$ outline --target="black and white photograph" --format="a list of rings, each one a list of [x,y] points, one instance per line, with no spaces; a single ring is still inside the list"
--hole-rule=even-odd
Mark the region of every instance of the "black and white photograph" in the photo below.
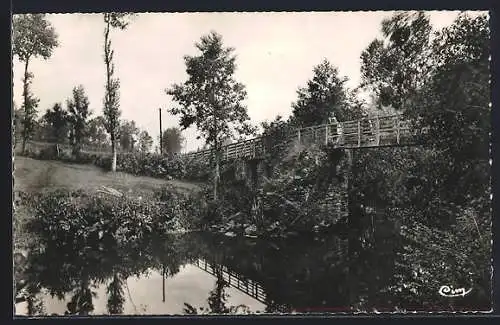
[[[492,313],[492,245],[490,17],[488,11],[449,11],[208,12],[175,12],[27,13],[12,15],[12,157],[13,207],[12,226],[14,317],[197,315],[328,315],[394,313]]]

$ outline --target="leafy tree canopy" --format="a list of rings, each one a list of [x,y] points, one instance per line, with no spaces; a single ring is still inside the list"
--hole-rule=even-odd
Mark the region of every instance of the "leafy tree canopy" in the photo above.
[[[345,120],[349,118],[347,100],[347,93],[345,87],[347,77],[340,77],[338,73],[338,69],[325,59],[318,65],[313,68],[314,77],[307,82],[307,86],[299,88],[297,92],[298,98],[296,102],[292,104],[293,110],[293,114],[291,119],[297,127],[305,127],[327,123],[330,119],[335,118],[338,120]]]
[[[255,132],[255,128],[250,125],[247,109],[243,104],[247,94],[244,85],[236,81],[233,77],[236,67],[235,62],[236,58],[233,54],[234,48],[224,48],[221,35],[213,32],[201,37],[200,42],[196,43],[196,47],[201,53],[196,56],[185,56],[186,71],[189,77],[183,84],[175,84],[165,91],[180,105],[169,110],[173,115],[180,115],[180,124],[183,129],[195,125],[207,143],[218,147],[223,139],[234,137],[241,134],[250,135]]]
[[[14,15],[13,20],[13,54],[18,56],[21,61],[26,62],[33,57],[42,57],[43,59],[47,59],[52,55],[53,49],[59,45],[58,37],[53,26],[45,18],[45,14],[24,14],[20,15]]]

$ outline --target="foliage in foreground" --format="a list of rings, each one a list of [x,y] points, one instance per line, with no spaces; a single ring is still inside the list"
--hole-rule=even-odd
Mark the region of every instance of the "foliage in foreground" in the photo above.
[[[26,224],[27,230],[34,233],[49,231],[58,238],[76,242],[83,245],[91,241],[113,241],[117,243],[127,243],[152,233],[154,231],[166,231],[174,229],[175,216],[168,213],[168,209],[161,205],[149,201],[126,197],[119,197],[104,193],[90,194],[79,191],[72,192],[61,190],[52,192],[46,192],[30,198],[34,216]]]

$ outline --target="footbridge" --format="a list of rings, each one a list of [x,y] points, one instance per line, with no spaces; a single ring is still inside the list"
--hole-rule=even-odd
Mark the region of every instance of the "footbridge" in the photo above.
[[[395,114],[386,116],[368,117],[350,121],[341,122],[318,125],[294,130],[285,136],[284,145],[294,143],[304,145],[330,145],[336,148],[355,149],[378,147],[414,145],[415,143],[417,131],[411,129],[409,121],[404,119],[403,114]],[[221,148],[221,160],[242,159],[246,159],[251,160],[264,158],[270,149],[266,144],[268,139],[266,136],[260,136],[255,138],[226,145]],[[195,159],[210,159],[214,154],[213,149],[205,150],[187,153],[186,156]]]

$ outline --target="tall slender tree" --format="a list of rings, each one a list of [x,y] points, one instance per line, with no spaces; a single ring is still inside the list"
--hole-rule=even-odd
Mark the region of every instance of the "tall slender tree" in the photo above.
[[[217,199],[217,189],[220,178],[220,162],[221,144],[225,138],[233,138],[238,135],[250,135],[255,133],[255,127],[250,125],[247,109],[243,104],[247,94],[244,85],[236,81],[233,76],[236,69],[234,49],[224,47],[221,35],[215,32],[202,36],[200,41],[194,45],[201,53],[196,56],[185,56],[186,71],[189,77],[183,84],[175,84],[166,90],[167,95],[173,96],[173,101],[178,103],[180,107],[175,107],[169,110],[173,115],[180,115],[180,124],[183,129],[195,125],[208,145],[214,149],[215,158],[214,181],[214,199]]]
[[[23,117],[22,142],[22,151],[25,151],[27,141],[33,136],[36,117],[36,110],[39,100],[31,93],[30,86],[34,75],[28,71],[30,61],[32,58],[41,57],[44,59],[50,58],[54,49],[59,45],[58,41],[58,37],[53,26],[46,19],[44,14],[24,14],[14,16],[13,21],[13,54],[17,56],[20,61],[24,63],[23,90],[23,102],[22,106],[24,113]]]
[[[73,89],[73,97],[67,101],[67,103],[69,114],[69,118],[71,126],[71,143],[73,147],[73,152],[76,156],[79,154],[86,135],[88,118],[90,117],[91,113],[89,109],[89,102],[88,98],[85,93],[84,87],[80,85]]]
[[[118,138],[117,135],[120,125],[120,115],[121,115],[119,99],[119,90],[120,86],[119,79],[114,75],[115,71],[114,67],[113,58],[114,52],[112,48],[110,33],[112,29],[117,29],[124,30],[129,24],[128,18],[132,15],[128,13],[104,13],[104,21],[105,25],[104,34],[104,60],[106,67],[106,79],[104,105],[105,127],[110,136],[112,152],[112,161],[111,170],[116,172],[116,164],[117,154],[116,147]]]

